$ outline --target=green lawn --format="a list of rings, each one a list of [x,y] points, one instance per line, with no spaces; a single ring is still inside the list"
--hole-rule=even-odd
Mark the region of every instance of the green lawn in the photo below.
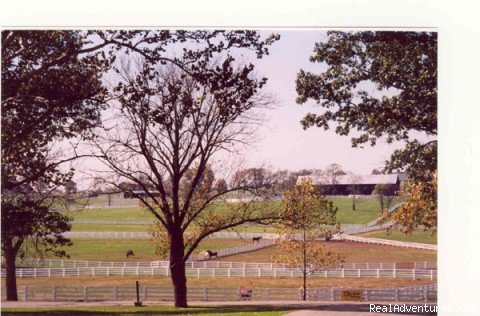
[[[356,200],[356,209],[354,212],[352,209],[352,198],[334,198],[330,200],[333,200],[334,206],[338,207],[337,220],[342,224],[365,224],[379,217],[381,210],[379,201],[374,198],[364,198]],[[392,206],[399,202],[395,200],[392,204]]]
[[[431,232],[425,231],[415,231],[410,234],[406,235],[401,232],[396,230],[388,233],[384,230],[380,230],[378,231],[374,231],[360,234],[357,236],[377,238],[402,241],[423,243],[430,244],[437,244],[437,234],[432,235]]]
[[[146,239],[81,239],[73,238],[73,246],[65,248],[71,260],[107,261],[143,261],[164,260],[160,257],[155,255],[153,243]],[[194,253],[198,253],[203,250],[208,249],[214,251],[220,249],[247,245],[252,240],[244,241],[237,239],[214,239],[207,238],[201,242]],[[126,251],[132,249],[136,256],[126,259]]]
[[[141,308],[137,308],[132,306],[97,306],[75,307],[46,307],[24,308],[2,308],[2,315],[100,315],[129,315],[133,314],[146,315],[189,315],[200,314],[205,316],[212,315],[259,315],[266,316],[283,315],[288,312],[299,308],[297,307],[282,306],[274,305],[270,306],[264,305],[244,305],[206,306],[193,306],[186,309],[182,308],[176,308],[172,306],[149,306],[148,305]]]
[[[352,198],[332,198],[333,203],[338,209],[337,218],[340,223],[345,224],[365,224],[377,218],[380,212],[380,206],[378,201],[373,198],[368,198],[358,199],[356,203],[356,211],[352,211]],[[74,219],[83,220],[107,220],[111,221],[120,220],[149,220],[153,219],[153,215],[149,212],[145,211],[138,207],[124,207],[126,208],[84,210],[76,211],[69,211],[69,213]],[[100,228],[94,228],[100,225],[87,224],[75,224],[74,231],[100,231]],[[107,225],[102,225],[106,231],[132,231],[133,225],[123,225],[118,229],[114,229],[115,225],[110,225],[112,228],[106,228]],[[256,231],[254,232],[271,231],[263,226],[243,226],[242,231]],[[219,209],[226,209],[226,204],[217,204],[212,207]],[[276,208],[280,208],[280,201],[271,202],[272,207]],[[143,231],[147,228],[134,227],[139,231]]]
[[[73,217],[74,221],[75,219],[102,220],[150,220],[154,218],[152,214],[143,210],[139,207],[123,207],[121,208],[97,209],[86,209],[80,210],[68,211],[68,214]]]

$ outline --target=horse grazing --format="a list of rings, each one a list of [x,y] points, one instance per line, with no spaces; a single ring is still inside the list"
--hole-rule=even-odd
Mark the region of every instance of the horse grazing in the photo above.
[[[213,252],[209,250],[206,250],[207,254],[208,252],[209,258],[210,259],[212,259],[214,257],[218,259],[218,252]]]
[[[260,236],[258,237],[253,237],[252,239],[253,243],[257,242],[261,241],[259,240],[263,238]]]
[[[134,253],[132,250],[128,250],[126,253],[126,257],[128,258],[136,255]]]

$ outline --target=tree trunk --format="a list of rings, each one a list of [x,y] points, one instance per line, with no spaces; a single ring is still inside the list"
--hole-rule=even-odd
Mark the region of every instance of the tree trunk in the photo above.
[[[303,233],[303,300],[306,301],[307,299],[307,292],[306,294],[307,286],[306,282],[307,280],[307,249],[306,232],[304,228]]]
[[[185,263],[183,259],[184,255],[184,245],[183,236],[180,231],[172,234],[170,248],[170,263],[171,279],[173,284],[174,290],[175,307],[188,307],[187,300],[187,282],[186,278]]]
[[[9,249],[4,249],[5,260],[6,276],[6,281],[7,301],[18,301],[17,287],[16,276],[16,268],[15,264],[16,254],[14,250],[11,248]]]

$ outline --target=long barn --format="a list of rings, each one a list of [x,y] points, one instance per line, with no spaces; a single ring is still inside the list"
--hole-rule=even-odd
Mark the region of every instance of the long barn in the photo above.
[[[346,175],[337,175],[334,179],[321,176],[299,176],[297,180],[297,184],[301,183],[304,179],[311,179],[312,183],[320,188],[321,193],[327,195],[348,195],[352,194],[363,195],[371,195],[374,189],[377,184],[387,185],[392,195],[400,189],[401,182],[407,180],[406,176],[403,174],[390,174],[368,175],[355,175],[350,174]]]

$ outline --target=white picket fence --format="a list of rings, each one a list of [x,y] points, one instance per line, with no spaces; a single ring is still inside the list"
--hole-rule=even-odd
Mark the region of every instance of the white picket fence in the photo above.
[[[167,267],[140,266],[132,267],[110,267],[59,268],[24,268],[16,269],[16,276],[21,278],[30,277],[55,277],[78,276],[120,276],[131,275],[170,276],[170,269]],[[437,270],[401,269],[334,269],[328,270],[317,271],[311,275],[312,277],[329,278],[386,278],[409,279],[428,279],[432,280],[437,278]],[[301,269],[277,268],[247,268],[246,266],[242,268],[186,268],[186,277],[229,277],[293,277],[303,277]],[[1,269],[1,277],[5,277],[5,269]]]
[[[146,239],[151,237],[147,232],[66,232],[62,235],[68,238],[85,238],[108,239],[120,238],[129,239]],[[231,239],[251,239],[254,237],[262,237],[262,239],[277,239],[281,236],[276,233],[270,233],[262,232],[264,233],[250,232],[215,232],[208,236],[208,238]],[[368,227],[364,225],[345,225],[341,227],[344,234],[355,234],[386,228],[387,226]]]
[[[362,243],[382,245],[414,249],[419,249],[426,250],[437,251],[437,245],[410,242],[406,242],[393,240],[380,239],[376,238],[365,237],[345,235],[340,236],[345,240]]]
[[[104,239],[123,238],[127,239],[142,238],[150,238],[150,235],[146,232],[66,232],[62,235],[68,238],[93,238]],[[254,237],[262,237],[262,239],[276,239],[280,236],[275,233],[261,233],[243,232],[239,233],[235,232],[217,232],[211,234],[206,238],[233,239],[250,239],[250,240]]]
[[[120,219],[104,220],[81,219],[80,219],[76,219],[72,221],[72,224],[84,224],[105,225],[150,225],[154,223],[154,219],[148,220],[124,220]]]
[[[24,301],[136,301],[136,286],[18,286],[19,300]],[[417,287],[376,289],[334,288],[307,288],[307,300],[326,301],[339,301],[352,300],[348,298],[349,294],[356,294],[353,300],[367,302],[437,302],[437,286],[415,286]],[[238,288],[231,288],[188,287],[188,300],[193,301],[231,301],[238,300]],[[251,300],[264,301],[264,300],[285,301],[300,300],[302,296],[302,289],[294,288],[252,288],[252,295]],[[173,301],[173,288],[158,286],[139,286],[140,301]],[[5,289],[2,287],[2,300],[5,300]]]
[[[125,261],[127,262],[74,260],[52,259],[25,259],[21,260],[17,260],[17,267],[38,267],[61,268],[75,268],[98,267],[158,267],[165,268],[169,267],[169,261],[165,260],[147,262],[143,262]],[[201,261],[186,261],[186,267],[191,268],[271,268],[288,268],[287,264],[281,263],[235,262],[212,260],[205,260]],[[345,263],[339,268],[348,269],[396,269],[398,264],[394,263]],[[437,262],[415,262],[409,264],[415,269],[420,270],[437,269]],[[403,266],[408,265],[403,262]],[[3,256],[2,261],[3,264]]]

